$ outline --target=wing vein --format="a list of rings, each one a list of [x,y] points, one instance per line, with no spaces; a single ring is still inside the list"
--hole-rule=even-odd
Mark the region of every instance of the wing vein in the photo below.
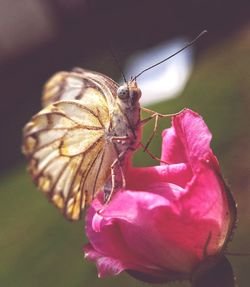
[[[92,194],[92,198],[94,197],[95,193],[96,186],[99,175],[101,169],[101,165],[102,166],[105,153],[105,149],[103,149],[103,153],[102,155],[100,164],[97,171],[93,187]]]

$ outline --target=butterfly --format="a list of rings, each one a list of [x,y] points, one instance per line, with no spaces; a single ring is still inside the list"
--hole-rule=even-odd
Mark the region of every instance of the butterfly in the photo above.
[[[22,150],[28,161],[28,170],[37,186],[46,194],[49,199],[68,219],[75,220],[80,219],[82,211],[96,196],[100,190],[104,190],[104,201],[108,202],[116,189],[125,187],[124,171],[131,157],[132,152],[141,145],[150,156],[157,160],[147,149],[157,129],[158,119],[178,114],[169,114],[165,115],[140,107],[139,100],[141,96],[141,91],[137,85],[136,79],[142,74],[152,68],[166,61],[197,41],[207,31],[203,31],[196,38],[174,54],[140,72],[137,76],[120,86],[109,77],[99,73],[87,70],[76,68],[69,72],[59,72],[52,76],[45,85],[42,100],[43,109],[35,115],[31,119],[25,126],[23,130],[23,141]],[[154,129],[145,147],[141,142],[142,126],[152,119],[155,121]],[[141,109],[152,114],[147,118],[141,120],[140,113]]]
[[[135,79],[121,86],[105,75],[91,71],[77,68],[69,72],[59,72],[52,76],[45,85],[42,100],[43,109],[32,117],[31,121],[26,124],[23,131],[23,145],[22,149],[29,162],[28,170],[37,186],[45,193],[52,203],[62,211],[67,219],[78,220],[85,205],[90,203],[103,187],[107,198],[111,196],[113,189],[124,186],[123,167],[133,151],[138,148],[141,136],[141,129],[140,106],[139,101],[141,94]]]

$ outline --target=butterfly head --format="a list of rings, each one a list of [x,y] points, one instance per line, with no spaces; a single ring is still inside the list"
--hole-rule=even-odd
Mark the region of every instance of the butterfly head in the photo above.
[[[136,106],[137,106],[138,103],[141,96],[141,91],[138,87],[136,81],[137,80],[131,80],[131,81],[120,86],[119,87],[117,90],[117,95],[120,101],[121,102],[125,105],[126,105],[132,108]]]

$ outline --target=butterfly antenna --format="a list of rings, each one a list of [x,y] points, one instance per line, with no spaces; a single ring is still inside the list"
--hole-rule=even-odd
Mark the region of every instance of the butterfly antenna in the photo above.
[[[112,48],[110,46],[109,48],[111,55],[113,58],[121,73],[124,81],[127,85],[127,81],[122,69],[121,65]]]
[[[133,78],[133,80],[135,80],[145,72],[159,65],[173,57],[181,52],[187,48],[192,45],[202,36],[206,33],[207,33],[207,30],[202,31],[195,39],[194,39],[190,42],[188,43],[182,48],[173,54],[164,59],[159,62],[156,63],[140,72],[140,73]]]

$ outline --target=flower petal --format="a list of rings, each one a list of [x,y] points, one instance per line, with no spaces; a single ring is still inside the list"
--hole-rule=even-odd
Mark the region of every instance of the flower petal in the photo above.
[[[180,164],[165,165],[148,167],[138,168],[129,167],[126,171],[126,183],[127,189],[134,190],[147,190],[150,185],[160,182],[164,182],[173,183],[181,187],[185,187],[187,183],[192,177],[192,172],[188,165],[184,163],[178,163]]]
[[[209,162],[203,162],[203,166],[197,175],[192,180],[187,187],[187,191],[181,199],[185,216],[189,216],[191,218],[199,220],[212,220],[217,222],[219,229],[213,230],[211,226],[206,232],[204,226],[204,233],[208,232],[207,233],[207,238],[209,233],[211,233],[211,238],[207,250],[207,254],[213,254],[222,248],[225,242],[229,228],[230,223],[231,219],[228,201],[229,201],[225,188],[224,184],[211,167]]]
[[[207,231],[219,232],[219,226],[216,220],[199,218],[194,219],[192,214],[185,214],[185,210],[178,202],[183,193],[179,187],[172,185],[166,184],[164,185],[154,186],[153,189],[147,192],[139,191],[119,191],[105,209],[101,211],[100,216],[103,216],[100,232],[96,232],[91,228],[87,228],[87,234],[94,249],[106,258],[108,253],[109,260],[114,260],[121,270],[131,269],[152,274],[165,274],[167,277],[177,273],[188,274],[197,264],[201,260],[209,232]],[[92,204],[99,208],[99,202]],[[198,238],[198,243],[192,239]],[[96,220],[93,216],[90,220]]]
[[[104,277],[110,275],[116,275],[125,270],[126,269],[122,266],[120,261],[103,255],[99,253],[93,248],[91,244],[86,244],[84,247],[85,258],[91,261],[97,262],[96,263],[98,271],[98,277]]]
[[[172,122],[173,127],[164,131],[163,133],[162,160],[163,160],[169,163],[178,163],[182,162],[190,164],[193,170],[199,167],[199,160],[206,157],[210,152],[210,144],[212,136],[201,116],[194,112],[188,109],[186,109],[181,113],[173,117]]]
[[[169,164],[188,163],[188,158],[187,160],[186,152],[183,148],[183,144],[178,137],[178,136],[174,127],[170,127],[172,128],[165,129],[162,133],[163,140],[162,145],[161,160],[166,162]]]

